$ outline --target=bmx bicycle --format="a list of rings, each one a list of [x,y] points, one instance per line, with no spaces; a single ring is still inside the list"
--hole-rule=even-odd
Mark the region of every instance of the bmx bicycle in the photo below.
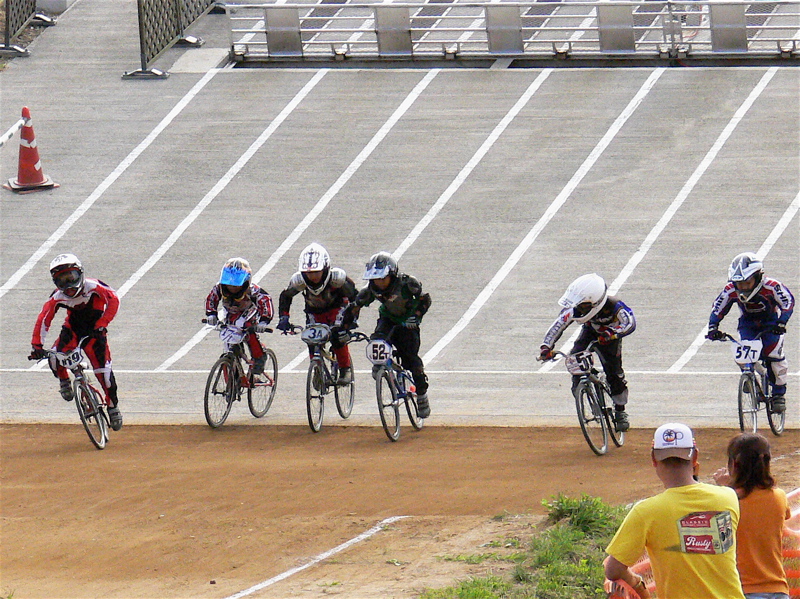
[[[104,394],[91,385],[84,371],[89,366],[85,362],[83,347],[92,336],[86,336],[80,339],[76,348],[67,352],[59,352],[55,350],[47,350],[45,359],[53,359],[59,364],[71,372],[71,384],[76,407],[83,426],[90,440],[98,450],[103,450],[109,439],[108,433],[110,422],[106,411],[108,406]],[[35,360],[34,356],[29,356],[28,360]]]
[[[740,431],[757,433],[758,417],[759,411],[764,410],[771,430],[774,435],[779,436],[783,433],[785,424],[785,411],[779,413],[774,411],[772,401],[772,386],[769,379],[770,365],[771,359],[762,355],[763,345],[760,332],[753,340],[738,340],[727,333],[722,333],[722,340],[731,341],[734,360],[741,368],[741,374],[738,387],[738,412]]]
[[[613,422],[614,407],[610,399],[611,393],[604,374],[594,366],[594,347],[597,342],[593,341],[588,345],[586,350],[569,355],[559,351],[553,353],[554,357],[563,356],[569,373],[580,378],[574,392],[578,420],[584,437],[591,450],[598,456],[606,454],[608,450],[610,437],[616,447],[621,447],[624,443],[624,432],[617,431]]]
[[[395,350],[388,339],[373,339],[366,345],[366,355],[368,359],[377,369],[373,368],[373,375],[376,381],[376,393],[379,412],[383,428],[389,439],[394,442],[400,438],[400,405],[404,404],[410,422],[413,428],[418,431],[423,428],[424,420],[418,416],[417,395],[411,372],[405,369],[399,364]],[[387,337],[391,338],[394,328]]]
[[[226,350],[213,365],[208,376],[204,396],[204,409],[206,421],[210,427],[217,428],[223,425],[229,415],[234,401],[241,401],[244,392],[246,391],[249,410],[254,417],[259,418],[263,417],[271,407],[276,391],[278,376],[278,369],[276,356],[273,350],[265,348],[265,363],[263,373],[257,374],[253,372],[254,362],[245,348],[245,340],[247,335],[254,332],[254,327],[240,327],[235,325],[220,323],[213,327],[220,332],[220,337],[226,344]],[[273,332],[270,328],[265,332]],[[207,324],[205,317],[202,322]]]
[[[355,392],[355,383],[354,378],[346,385],[341,385],[339,381],[340,371],[335,353],[327,346],[332,334],[331,326],[320,323],[311,323],[304,328],[292,325],[290,329],[293,334],[300,330],[301,340],[307,344],[311,352],[306,383],[306,402],[308,421],[311,430],[316,433],[321,430],[324,415],[325,397],[333,391],[338,413],[344,420],[350,416],[354,404]],[[347,344],[369,339],[361,332],[351,332]]]

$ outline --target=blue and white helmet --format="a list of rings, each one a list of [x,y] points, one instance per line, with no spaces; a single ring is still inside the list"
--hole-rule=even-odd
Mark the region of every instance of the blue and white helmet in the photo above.
[[[318,243],[312,243],[303,250],[300,255],[298,269],[302,276],[307,289],[314,295],[320,294],[325,288],[329,281],[331,276],[330,269],[330,257],[326,249]],[[311,272],[321,272],[322,276],[318,283],[312,283],[306,275]]]
[[[728,280],[733,283],[736,288],[739,299],[743,302],[747,302],[755,296],[762,287],[764,268],[763,263],[754,252],[746,252],[737,255],[730,264],[728,271]],[[753,279],[753,284],[752,289],[748,289],[740,290],[739,284]]]
[[[608,297],[607,286],[603,278],[596,273],[584,275],[573,281],[558,302],[561,307],[573,309],[573,319],[582,324],[587,322],[601,310]]]
[[[222,269],[219,282],[223,297],[229,300],[235,301],[241,299],[246,294],[249,289],[252,271],[248,261],[243,258],[238,257],[227,260]]]

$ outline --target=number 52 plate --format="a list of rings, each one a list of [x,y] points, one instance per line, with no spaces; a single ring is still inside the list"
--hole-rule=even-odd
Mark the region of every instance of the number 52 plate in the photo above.
[[[376,339],[369,342],[366,347],[366,357],[372,364],[379,365],[385,364],[392,357],[392,346],[384,340]]]

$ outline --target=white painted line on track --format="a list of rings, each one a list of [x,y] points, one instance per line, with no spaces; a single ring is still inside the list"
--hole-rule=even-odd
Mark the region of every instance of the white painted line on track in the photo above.
[[[208,71],[186,94],[138,146],[131,151],[128,155],[61,225],[34,253],[0,288],[0,299],[13,288],[92,206],[103,194],[154,141],[202,89],[220,70],[215,68]]]
[[[375,526],[361,534],[333,548],[314,557],[307,563],[284,572],[276,576],[230,596],[224,599],[239,599],[252,594],[287,578],[310,567],[315,565],[334,555],[343,551],[356,544],[369,538],[382,530],[388,525],[402,519],[407,518],[407,516],[395,516],[384,519]]]
[[[429,84],[439,73],[441,69],[432,69],[425,75],[346,169],[309,212],[275,251],[261,268],[253,275],[253,279],[257,284],[269,272],[316,219],[338,193],[369,157],[396,124],[408,110]],[[203,327],[183,346],[159,366],[156,370],[165,370],[184,356],[213,329],[209,327]]]
[[[675,198],[656,224],[651,230],[644,241],[609,287],[608,293],[612,295],[618,292],[658,238],[720,152],[722,148],[745,115],[766,87],[777,71],[777,67],[770,67],[733,116],[695,170],[683,186]],[[574,343],[580,332],[579,326],[567,341],[560,346],[560,351]],[[553,368],[553,362],[547,362],[541,368],[542,372]]]
[[[780,219],[756,254],[763,260],[767,255],[773,246],[798,212],[800,208],[800,192],[798,194]],[[707,324],[704,324],[691,344],[680,357],[668,370],[668,372],[679,372],[696,354],[705,341],[705,336],[707,332]]]
[[[329,69],[321,69],[313,76],[271,122],[261,134],[206,194],[154,253],[148,259],[118,290],[118,294],[121,299],[166,253],[177,241],[188,228],[226,187],[266,142],[278,128],[327,73]]]
[[[454,326],[423,356],[423,361],[427,364],[432,360],[467,326],[527,251],[591,169],[614,138],[641,103],[663,73],[665,69],[660,67],[652,72],[635,95],[559,194],[553,201],[542,216],[493,277]]]
[[[522,95],[496,126],[456,177],[393,253],[394,258],[399,259],[418,238],[425,229],[441,211],[488,152],[500,136],[553,71],[553,69],[546,69],[539,74]],[[283,368],[280,372],[291,371],[307,358],[308,352],[304,350]]]
[[[292,112],[324,76],[329,70],[321,69],[311,79],[294,97],[262,133],[219,180],[174,230],[169,236],[141,267],[128,278],[117,291],[118,297],[123,298],[130,290],[166,253],[178,240],[187,229],[225,188]],[[201,331],[193,336],[191,342],[198,343],[213,328],[205,326]],[[41,362],[31,367],[31,370],[41,370],[47,362]]]
[[[559,371],[523,370],[430,370],[426,368],[426,373],[440,375],[462,375],[467,376],[478,375],[507,375],[511,376],[526,375],[552,374],[563,375],[564,371]],[[739,375],[739,371],[683,371],[671,372],[667,370],[626,370],[626,374],[649,376],[679,375],[684,376],[718,376]],[[119,369],[115,368],[113,372],[123,374],[169,375],[208,375],[209,369],[162,370]],[[0,373],[26,373],[31,371],[25,368],[0,368]],[[307,370],[281,370],[280,374],[307,375]],[[365,369],[355,369],[355,374],[371,374],[371,370]],[[790,377],[800,377],[800,372],[786,373]],[[42,371],[51,376],[50,371]]]
[[[417,224],[393,253],[394,257],[399,259],[418,238],[425,229],[445,206],[484,157],[512,121],[549,76],[553,69],[546,69],[540,73],[510,110],[506,114],[447,188],[440,196],[426,214]]]

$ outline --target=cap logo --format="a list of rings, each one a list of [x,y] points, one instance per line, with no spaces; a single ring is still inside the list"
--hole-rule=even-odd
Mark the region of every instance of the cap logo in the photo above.
[[[680,431],[676,431],[672,429],[668,429],[663,432],[662,437],[665,443],[670,444],[674,444],[684,438],[684,434]]]

